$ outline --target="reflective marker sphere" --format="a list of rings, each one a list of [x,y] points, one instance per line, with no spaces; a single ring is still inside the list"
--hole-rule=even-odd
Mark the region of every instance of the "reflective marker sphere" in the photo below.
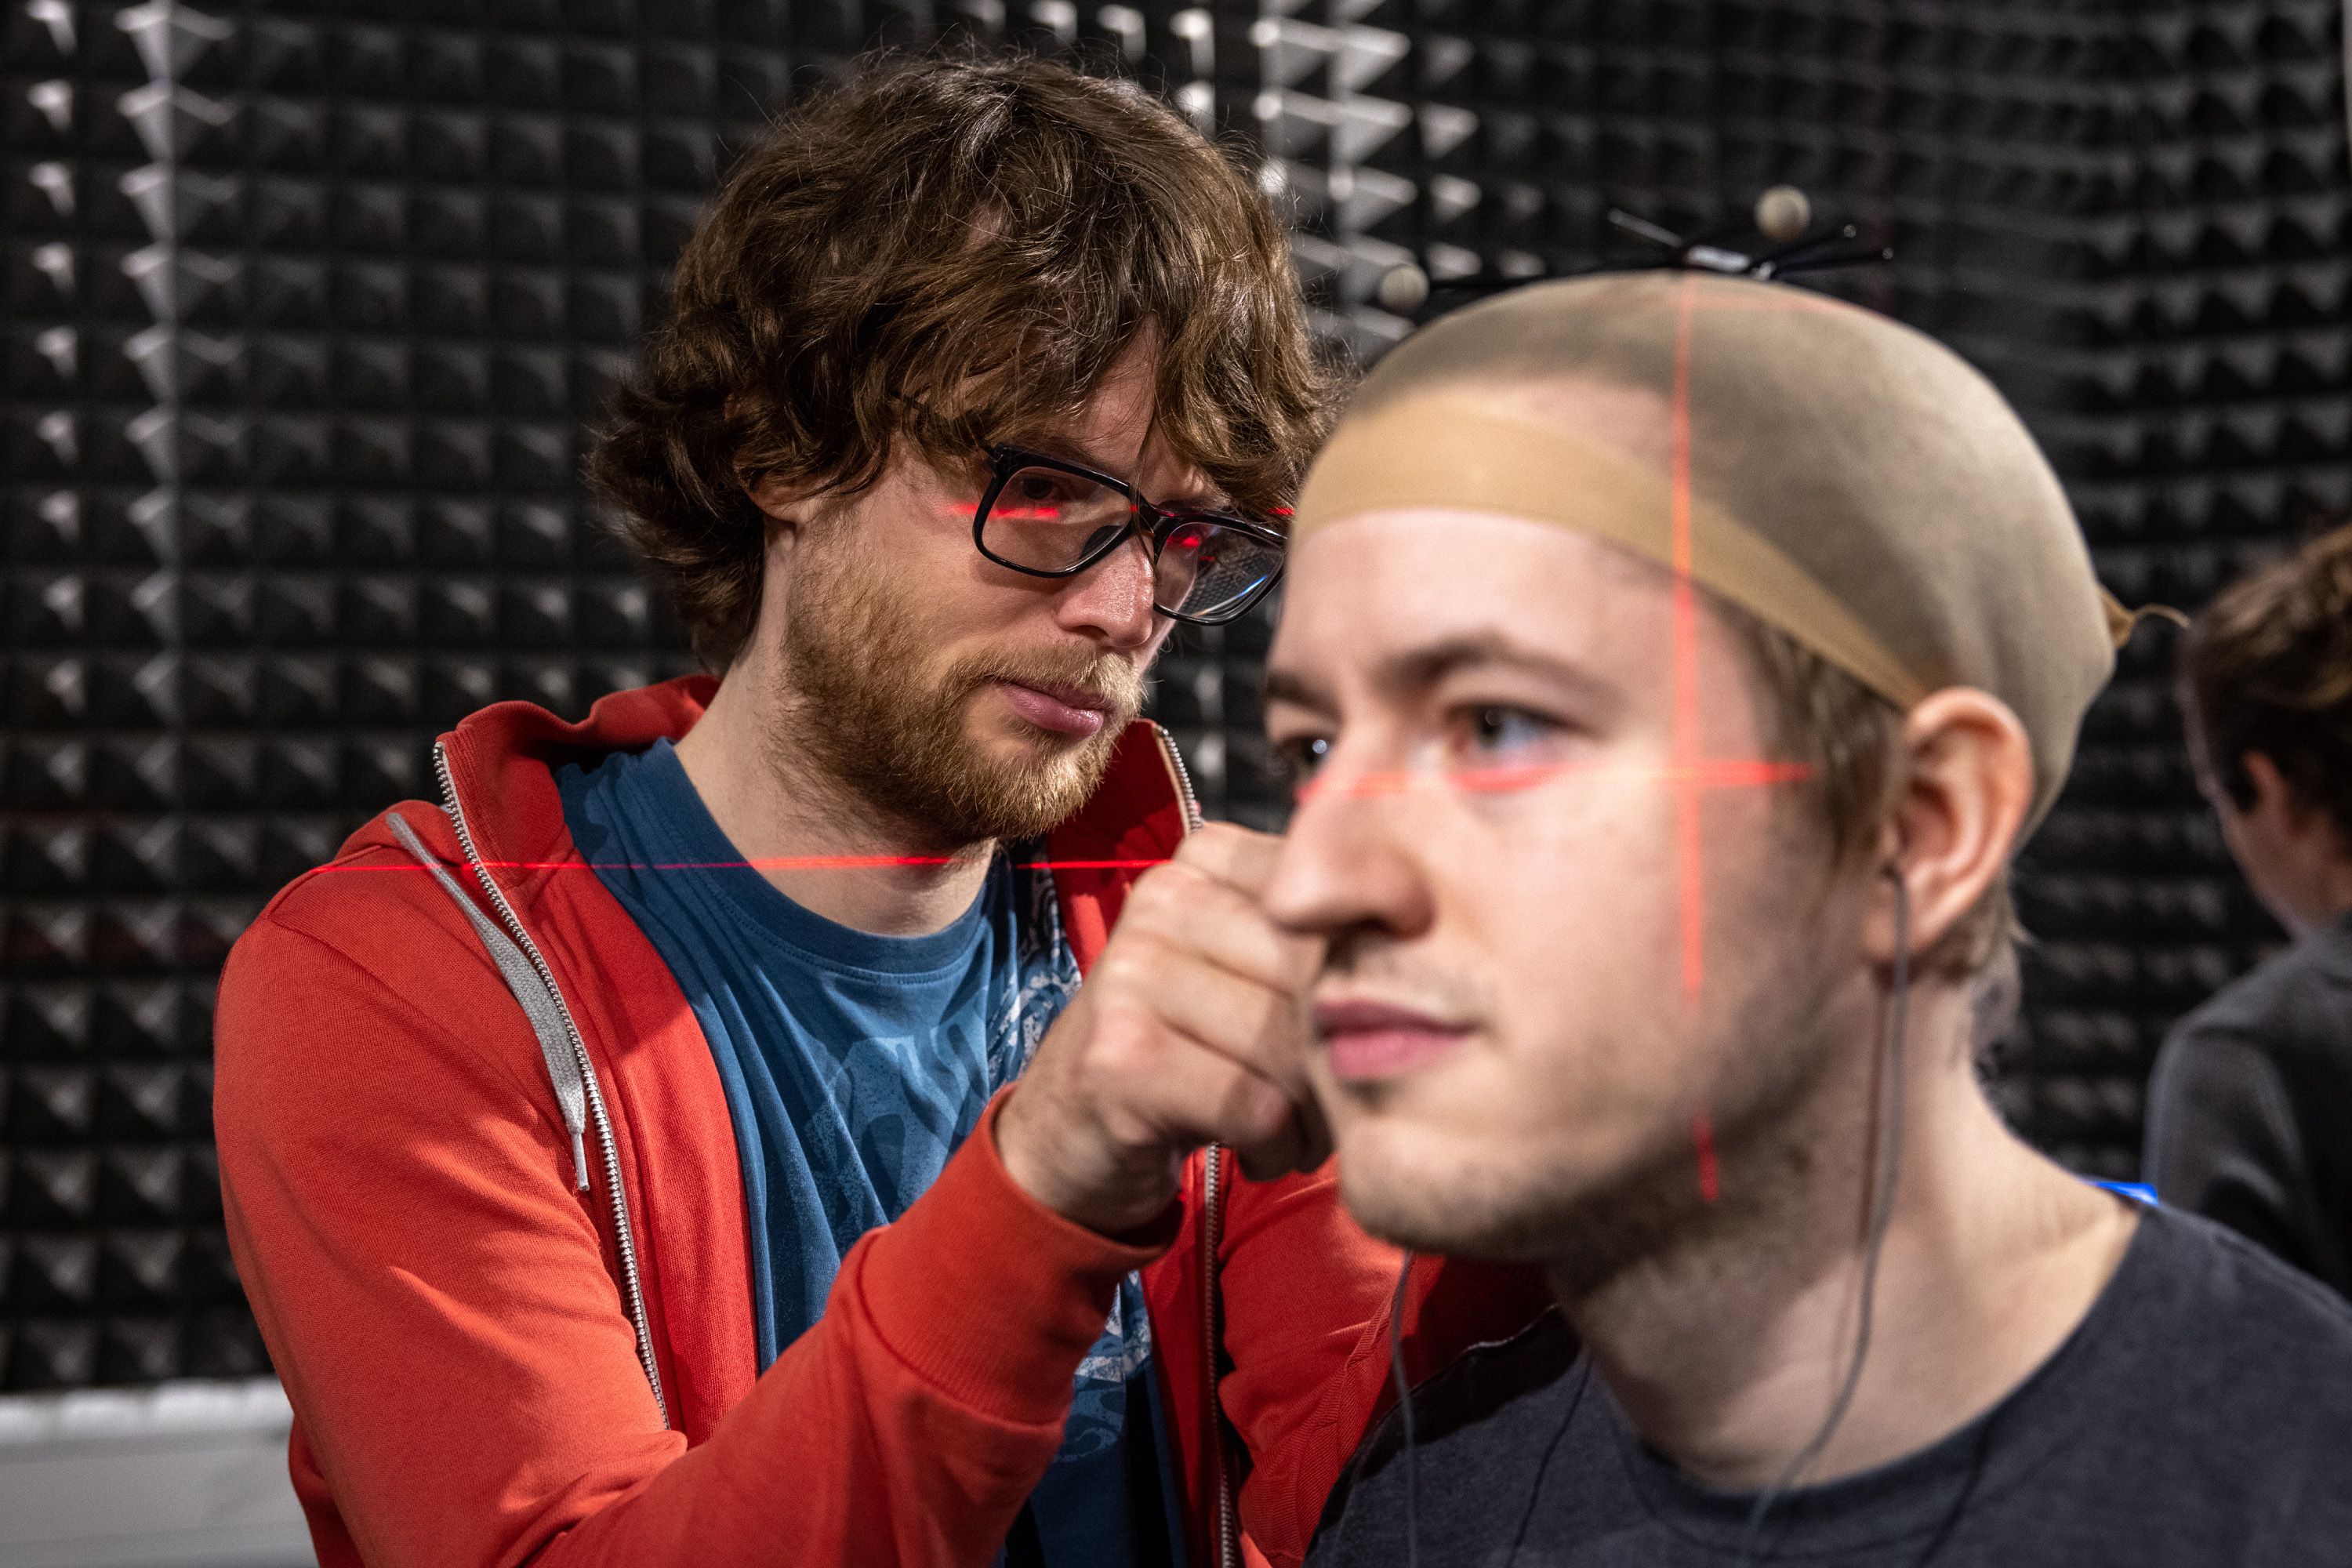
[[[1768,238],[1777,242],[1788,242],[1801,237],[1811,225],[1812,216],[1810,201],[1801,190],[1792,185],[1782,184],[1767,189],[1758,199],[1755,210],[1756,227]]]
[[[1397,314],[1407,314],[1419,308],[1427,299],[1430,291],[1428,276],[1420,267],[1408,262],[1391,268],[1381,279],[1376,290],[1376,299],[1381,307]]]

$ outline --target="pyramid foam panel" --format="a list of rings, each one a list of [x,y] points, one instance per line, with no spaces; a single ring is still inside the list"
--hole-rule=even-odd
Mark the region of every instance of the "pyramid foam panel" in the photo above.
[[[25,1389],[257,1371],[263,1358],[224,1245],[208,1130],[210,999],[221,956],[264,900],[388,802],[428,793],[431,736],[485,702],[520,697],[575,715],[600,694],[688,668],[674,620],[593,516],[579,481],[583,436],[659,311],[664,272],[730,156],[791,94],[867,44],[957,37],[1118,61],[1204,126],[1262,153],[1323,333],[1369,362],[1412,328],[1378,301],[1389,268],[1542,274],[1638,258],[1608,213],[1737,237],[1759,191],[1790,182],[1899,259],[1815,281],[1949,340],[2008,391],[2059,462],[2106,579],[2124,599],[2190,607],[2321,513],[2352,504],[2352,299],[2339,6],[2327,0],[1313,0],[1097,5],[1045,0],[359,0],[139,6],[15,0],[0,13],[0,1387]],[[2000,1054],[1996,1093],[2019,1128],[2081,1170],[2117,1176],[2134,1168],[2148,1059],[2166,1026],[2276,941],[2230,866],[2182,763],[2165,635],[2145,629],[2090,718],[2073,785],[2020,868],[2019,903],[2032,931],[2025,1015]],[[1258,677],[1272,623],[1265,611],[1232,627],[1179,631],[1156,674],[1152,710],[1176,731],[1211,814],[1276,826],[1287,795],[1260,733]]]

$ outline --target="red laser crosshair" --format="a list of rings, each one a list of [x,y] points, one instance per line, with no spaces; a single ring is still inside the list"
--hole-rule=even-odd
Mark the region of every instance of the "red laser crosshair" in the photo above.
[[[1696,998],[1702,985],[1704,952],[1704,898],[1700,862],[1699,791],[1695,776],[1684,776],[1698,759],[1696,593],[1692,577],[1690,365],[1696,281],[1685,275],[1678,289],[1670,416],[1670,547],[1672,580],[1671,660],[1673,710],[1670,753],[1675,763],[1675,800],[1676,859],[1683,984],[1685,998]]]
[[[1805,765],[1757,757],[1711,758],[1705,756],[1699,730],[1698,605],[1694,572],[1691,372],[1695,320],[1702,309],[1834,310],[1837,306],[1801,297],[1769,306],[1734,300],[1718,305],[1700,301],[1695,278],[1685,275],[1677,292],[1669,408],[1670,731],[1668,766],[1646,770],[1672,792],[1681,983],[1685,1000],[1695,1000],[1703,988],[1705,965],[1705,900],[1701,803],[1712,790],[1766,786],[1799,781],[1810,774]],[[1521,788],[1566,773],[1606,770],[1607,764],[1551,764],[1537,767],[1472,770],[1447,776],[1454,788],[1503,791]],[[1405,773],[1379,773],[1336,784],[1311,781],[1300,792],[1300,799],[1334,787],[1352,795],[1402,793],[1418,781]]]
[[[1714,789],[1761,787],[1799,781],[1810,774],[1805,765],[1761,758],[1707,758],[1703,754],[1698,724],[1697,603],[1693,567],[1691,365],[1696,319],[1700,310],[1835,312],[1841,306],[1798,293],[1775,300],[1700,301],[1696,278],[1685,275],[1677,290],[1669,414],[1670,687],[1672,699],[1668,767],[1651,770],[1673,793],[1681,981],[1685,1002],[1695,1001],[1704,986],[1705,913],[1701,802]],[[790,857],[740,861],[625,864],[626,869],[667,871],[746,868],[764,870],[841,869],[944,865],[946,857]],[[1451,787],[1496,791],[1517,790],[1561,774],[1597,770],[1591,763],[1472,770],[1448,776]],[[1707,1203],[1719,1196],[1719,1170],[1710,1119],[1703,1107],[1693,1113],[1691,1128],[1699,1191]],[[1425,781],[1401,772],[1360,776],[1340,786],[1310,781],[1299,798],[1335,786],[1350,795],[1400,793]],[[1162,862],[1159,858],[1025,861],[1020,868],[1041,870],[1139,870]],[[494,868],[530,870],[597,869],[584,859],[559,862],[492,862]],[[322,866],[308,875],[334,871],[421,870],[421,866]]]

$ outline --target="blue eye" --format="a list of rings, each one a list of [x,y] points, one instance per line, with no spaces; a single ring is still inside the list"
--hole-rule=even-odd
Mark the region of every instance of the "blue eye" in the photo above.
[[[1559,727],[1553,721],[1526,710],[1500,706],[1487,706],[1471,710],[1468,714],[1469,738],[1474,748],[1487,754],[1507,753],[1552,740]]]

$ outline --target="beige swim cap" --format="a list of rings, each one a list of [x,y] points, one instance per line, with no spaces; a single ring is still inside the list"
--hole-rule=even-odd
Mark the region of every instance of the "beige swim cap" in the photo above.
[[[2117,637],[2131,623],[2096,584],[2084,540],[2054,474],[2014,412],[1979,374],[1935,341],[1873,312],[1785,286],[1691,273],[1636,273],[1531,285],[1442,319],[1397,347],[1370,374],[1307,479],[1294,520],[1297,538],[1365,511],[1427,508],[1485,510],[1560,523],[1606,539],[1690,578],[1782,631],[1906,710],[1939,688],[1969,686],[1997,696],[2019,716],[2033,747],[2037,824],[2063,786],[2085,708],[2112,672]],[[1654,392],[1666,409],[1664,456],[1643,455],[1508,394],[1557,380]]]

